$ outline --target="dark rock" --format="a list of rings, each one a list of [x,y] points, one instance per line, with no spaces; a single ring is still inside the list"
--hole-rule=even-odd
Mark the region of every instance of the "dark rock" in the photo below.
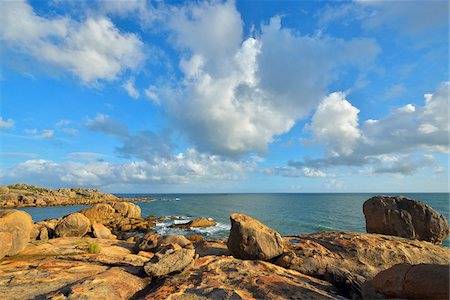
[[[413,239],[423,240],[439,244],[448,237],[449,231],[448,222],[444,216],[426,204],[419,201],[400,196],[377,196],[371,198],[364,203],[363,210],[366,221],[366,229],[368,233],[375,233],[398,236]]]

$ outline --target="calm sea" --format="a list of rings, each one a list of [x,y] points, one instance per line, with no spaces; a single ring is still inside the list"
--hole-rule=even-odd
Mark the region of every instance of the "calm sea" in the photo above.
[[[284,235],[331,230],[365,232],[365,221],[362,209],[363,202],[376,194],[366,194],[322,193],[318,194],[304,193],[302,194],[116,194],[122,197],[152,197],[158,200],[146,202],[135,202],[141,207],[143,216],[178,216],[178,220],[167,219],[157,224],[155,230],[161,234],[174,233],[189,234],[198,233],[210,238],[218,238],[228,236],[230,227],[229,222],[229,215],[235,212],[245,213],[259,220]],[[448,193],[412,193],[410,194],[401,194],[410,198],[422,201],[426,203],[449,218],[449,210],[450,198]],[[27,208],[23,209],[32,215],[35,221],[60,217],[79,210],[86,206],[68,206],[62,207]],[[217,226],[188,232],[177,229],[170,229],[169,226],[174,223],[182,223],[196,217],[212,218],[217,222]],[[444,244],[449,246],[448,239]]]

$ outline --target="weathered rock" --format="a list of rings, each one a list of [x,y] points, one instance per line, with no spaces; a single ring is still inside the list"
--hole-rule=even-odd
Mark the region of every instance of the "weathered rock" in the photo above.
[[[145,299],[167,299],[171,300],[206,299],[344,299],[332,285],[325,281],[313,278],[292,270],[285,269],[263,261],[252,261],[240,260],[229,256],[223,257],[206,256],[195,260],[193,267],[187,272],[171,276],[155,282],[155,288],[148,293],[141,295]]]
[[[190,265],[193,261],[195,253],[195,249],[179,249],[177,250],[167,251],[163,254],[157,253],[149,262],[144,265],[144,271],[149,275],[154,277],[158,277],[166,275],[177,272],[181,272]]]
[[[425,264],[414,265],[406,264],[399,264],[381,272],[374,277],[368,284],[372,286],[376,292],[380,293],[390,298],[423,299],[449,299],[450,269],[449,265]],[[364,295],[369,298],[372,295]]]
[[[93,224],[92,225],[92,230],[94,237],[105,239],[115,238],[114,237],[114,236],[108,228],[103,225],[99,223],[95,223]]]
[[[423,240],[439,244],[449,236],[449,228],[447,219],[441,214],[426,204],[419,201],[400,196],[377,196],[371,198],[364,203],[363,210],[366,221],[366,229],[368,233],[375,233],[398,236],[413,239]]]
[[[158,247],[161,236],[158,234],[152,234],[150,233],[141,238],[136,242],[135,247],[136,251],[150,251],[154,250]]]
[[[115,218],[115,210],[111,205],[103,203],[99,204],[96,204],[90,207],[83,209],[80,213],[87,217],[90,221],[90,222],[95,223],[106,224],[111,220]]]
[[[132,218],[137,219],[141,218],[141,210],[139,206],[134,204],[130,202],[115,202],[117,203],[112,203],[113,208],[122,216],[128,218]]]
[[[187,247],[192,247],[192,243],[185,237],[181,235],[177,235],[173,234],[171,235],[167,235],[163,236],[159,239],[159,243],[158,246],[160,246],[166,244],[177,244],[184,248]]]
[[[187,235],[187,239],[192,242],[200,242],[205,241],[205,239],[202,235],[196,234],[192,234],[188,236]]]
[[[244,214],[233,214],[230,216],[231,224],[231,230],[227,244],[228,248],[234,257],[244,259],[254,259],[269,260],[282,254],[283,252],[283,244],[281,236],[277,232],[256,220]]]
[[[13,240],[13,235],[9,232],[0,232],[0,260],[7,255],[10,250],[12,246]]]
[[[75,213],[67,216],[62,219],[60,223],[56,226],[55,231],[56,234],[61,237],[81,237],[87,233],[90,227],[90,222],[87,217],[80,213]]]
[[[0,194],[5,194],[9,193],[9,188],[5,186],[0,186]]]
[[[146,285],[146,281],[143,279],[126,272],[120,268],[114,267],[102,273],[84,280],[72,286],[70,286],[61,292],[52,293],[46,297],[52,299],[56,299],[59,297],[65,296],[69,299],[96,299],[100,300],[107,299],[129,299],[137,292],[143,289]]]
[[[212,220],[205,218],[196,218],[186,223],[180,224],[174,224],[169,227],[174,228],[187,229],[192,228],[199,228],[215,226],[216,224],[216,222]]]
[[[349,232],[323,232],[311,234],[305,234],[284,238],[287,251],[274,262],[279,266],[296,270],[304,274],[319,277],[324,277],[339,286],[341,291],[348,296],[356,295],[360,297],[362,283],[373,278],[379,272],[397,264],[404,263],[419,264],[423,263],[442,264],[448,264],[450,260],[449,249],[426,242],[376,234],[361,234]]]
[[[0,212],[0,232],[4,232],[12,234],[12,245],[6,253],[7,256],[15,255],[22,251],[26,246],[30,240],[30,236],[33,226],[33,222],[31,216],[27,213],[22,211],[16,210],[5,210]]]

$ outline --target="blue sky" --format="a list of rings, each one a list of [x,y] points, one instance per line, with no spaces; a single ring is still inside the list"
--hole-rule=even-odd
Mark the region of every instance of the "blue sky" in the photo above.
[[[1,45],[0,176],[2,185],[21,182],[56,188],[74,186],[93,187],[112,192],[448,192],[449,114],[449,1],[191,1],[185,2],[135,1],[50,1],[1,1],[0,35]]]

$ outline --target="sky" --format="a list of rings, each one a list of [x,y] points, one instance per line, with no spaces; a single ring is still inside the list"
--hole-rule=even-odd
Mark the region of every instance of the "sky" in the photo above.
[[[0,183],[4,185],[21,182],[48,187],[90,187],[118,193],[328,192],[449,192],[449,1],[380,1],[376,0],[332,1],[35,1],[0,1],[0,98]]]

